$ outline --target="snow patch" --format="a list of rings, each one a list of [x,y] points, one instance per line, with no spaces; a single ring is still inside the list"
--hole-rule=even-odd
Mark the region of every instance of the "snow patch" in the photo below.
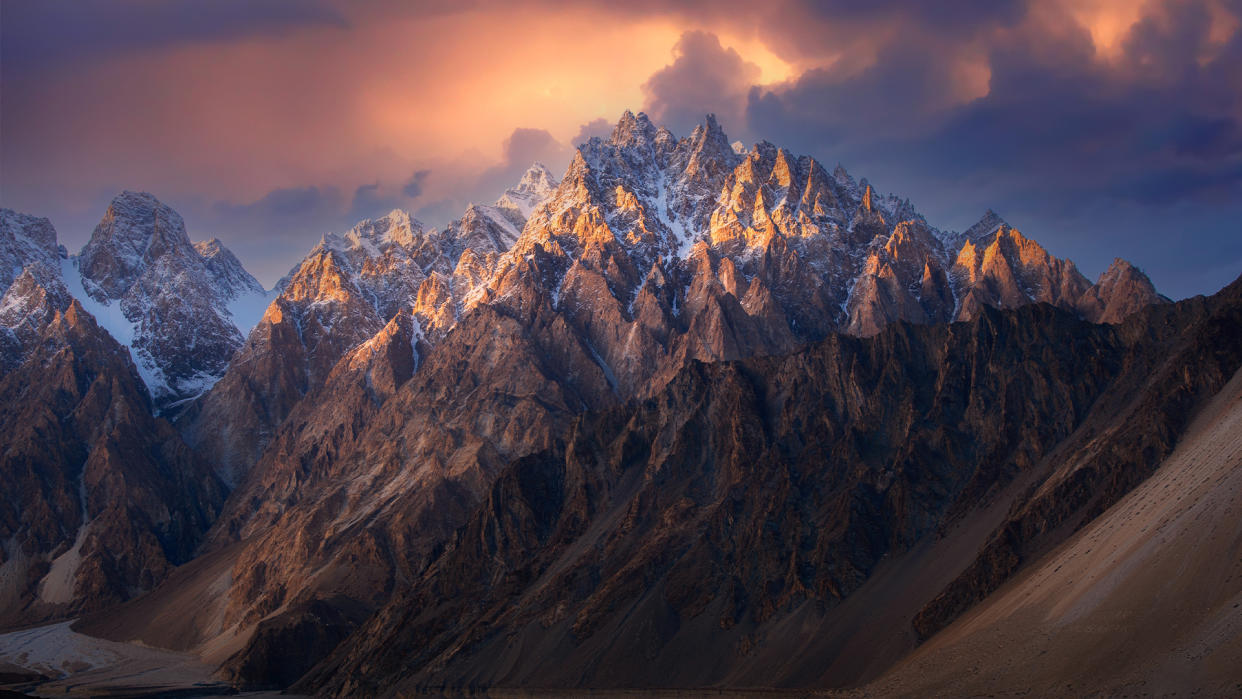
[[[510,247],[520,236],[521,231],[517,227],[498,211],[496,207],[488,206],[481,206],[479,207],[490,221],[503,230],[508,238],[507,243]],[[523,216],[528,218],[529,212],[523,211]]]
[[[411,347],[413,354],[414,369],[417,370],[421,363],[421,357],[417,346],[419,341],[425,340],[425,334],[418,319],[411,316],[412,329],[411,332]]]
[[[102,303],[96,300],[86,292],[78,265],[80,260],[76,256],[59,260],[64,283],[70,293],[79,303],[113,339],[128,350],[140,376],[150,393],[155,394],[172,392],[163,373],[154,363],[152,359],[147,353],[135,349],[133,345],[138,325],[126,318],[120,307],[119,301],[111,303]]]
[[[695,237],[686,227],[682,221],[678,221],[669,211],[669,200],[668,196],[669,184],[665,175],[662,171],[656,186],[657,191],[656,212],[659,219],[671,233],[670,246],[675,257],[679,259],[684,259],[688,258],[696,241]]]

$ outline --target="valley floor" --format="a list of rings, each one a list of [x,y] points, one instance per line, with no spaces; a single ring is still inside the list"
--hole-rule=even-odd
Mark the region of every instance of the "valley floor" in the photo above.
[[[0,634],[0,688],[40,696],[140,697],[144,696],[185,697],[222,695],[231,691],[229,686],[212,679],[212,668],[193,655],[92,637],[71,630],[72,620],[49,625]],[[263,697],[263,692],[243,696]]]

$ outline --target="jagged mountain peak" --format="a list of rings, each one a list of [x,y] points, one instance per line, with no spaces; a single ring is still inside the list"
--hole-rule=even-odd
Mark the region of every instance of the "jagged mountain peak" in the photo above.
[[[371,245],[378,246],[381,252],[386,246],[393,244],[407,247],[415,243],[417,238],[425,232],[424,225],[406,211],[399,209],[394,209],[384,216],[376,219],[363,219],[342,237],[349,245],[364,247],[369,249]]]
[[[194,241],[193,245],[200,255],[206,258],[214,257],[222,253],[232,254],[227,249],[219,238],[213,237],[206,240],[198,241]]]
[[[640,111],[637,115],[627,109],[622,115],[610,135],[608,142],[617,146],[633,146],[641,144],[649,144],[655,140],[658,130],[645,113]]]
[[[733,150],[729,140],[714,114],[710,113],[705,115],[703,123],[696,125],[688,139],[696,145],[710,143],[715,147],[722,150]]]
[[[426,229],[423,224],[404,210],[396,209],[381,217],[363,219],[343,233],[325,232],[308,253],[276,287],[282,290],[288,281],[309,260],[325,253],[334,253],[342,264],[360,269],[367,259],[380,257],[401,251],[405,254],[416,248],[429,237],[437,236],[437,231]]]
[[[1108,279],[1114,279],[1124,275],[1139,274],[1145,274],[1125,258],[1115,257],[1112,261],[1107,269],[1101,274],[1097,283],[1102,283]]]
[[[35,245],[43,251],[55,254],[58,248],[56,231],[49,219],[19,212],[6,208],[0,208],[0,235],[6,240],[21,238]]]
[[[165,255],[196,257],[182,218],[177,212],[150,193],[126,190],[114,198],[80,254],[82,275],[88,280],[87,290],[96,300],[118,299],[126,293],[152,260]]]
[[[527,193],[539,193],[546,194],[551,192],[557,186],[558,182],[549,168],[543,162],[535,161],[524,173],[518,184],[506,191],[506,193],[512,192]]]
[[[1133,287],[1130,291],[1141,291],[1140,295],[1146,299],[1158,296],[1148,276],[1139,268],[1126,259],[1119,257],[1115,257],[1106,270],[1099,275],[1095,286],[1102,290],[1110,290],[1126,285]]]
[[[111,200],[101,225],[111,219],[115,222],[124,222],[133,227],[129,229],[107,228],[96,232],[113,238],[128,232],[166,236],[180,241],[180,234],[185,233],[185,224],[179,213],[150,193],[125,190]]]
[[[262,295],[266,292],[263,287],[244,267],[235,255],[216,237],[208,240],[194,242],[194,248],[202,258],[216,285],[225,295],[234,298],[246,294]]]
[[[119,344],[128,347],[158,408],[164,410],[202,393],[221,375],[265,301],[264,289],[218,241],[192,244],[181,215],[149,192],[124,191],[113,199],[78,257],[64,260],[60,267],[67,287]]]
[[[1118,323],[1146,305],[1169,303],[1169,299],[1159,294],[1148,276],[1140,269],[1125,259],[1117,257],[1099,277],[1082,309],[1083,316],[1095,322]]]
[[[541,162],[536,161],[526,171],[518,183],[504,192],[495,203],[497,207],[510,209],[520,214],[523,220],[529,218],[535,207],[554,193],[559,183],[551,171]]]
[[[58,269],[49,267],[40,260],[26,266],[0,297],[0,374],[19,366],[33,348],[44,326],[59,312],[65,309],[72,299],[60,277]]]
[[[55,268],[59,254],[59,248],[55,229],[48,219],[20,213],[10,209],[0,209],[0,289],[4,289],[20,275],[24,267],[32,262],[38,261]]]
[[[839,187],[850,195],[854,199],[860,198],[861,194],[859,188],[859,184],[852,175],[848,172],[844,166],[838,163],[834,169],[833,173],[833,177]]]
[[[710,163],[709,167],[730,169],[740,162],[741,156],[734,148],[713,114],[707,114],[703,123],[696,126],[684,143],[690,154],[686,167],[687,171],[692,171]]]
[[[989,208],[980,219],[979,221],[962,233],[963,240],[976,240],[992,234],[1003,228],[1007,228],[1011,226],[998,214]]]

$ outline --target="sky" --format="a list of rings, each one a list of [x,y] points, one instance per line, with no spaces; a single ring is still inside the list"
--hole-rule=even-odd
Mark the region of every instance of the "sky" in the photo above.
[[[813,0],[629,2],[238,0],[4,0],[0,5],[0,206],[50,218],[71,253],[83,246],[113,196],[125,189],[151,192],[183,214],[192,239],[220,238],[266,286],[273,284],[324,234],[400,207],[434,227],[458,217],[469,202],[491,202],[536,159],[563,173],[576,143],[608,132],[625,109],[643,111],[681,136],[713,112],[730,137],[748,144],[764,139],[869,179],[878,190],[906,196],[938,228],[964,230],[989,208],[1094,279],[1117,255],[1135,262],[1171,298],[1213,292],[1242,274],[1242,0]]]

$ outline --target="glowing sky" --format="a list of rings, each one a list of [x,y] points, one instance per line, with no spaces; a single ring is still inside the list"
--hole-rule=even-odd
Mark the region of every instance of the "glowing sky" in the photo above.
[[[434,226],[458,216],[468,201],[491,201],[536,158],[562,170],[575,142],[607,131],[624,109],[643,110],[681,135],[712,111],[733,139],[771,141],[869,178],[882,190],[908,195],[935,225],[962,230],[990,207],[1094,278],[1116,254],[1135,261],[1172,297],[1213,291],[1242,273],[1242,0],[1031,0],[687,2],[505,2],[343,2],[303,0],[5,0],[0,5],[0,205],[51,218],[70,251],[80,249],[112,196],[124,188],[150,191],[182,212],[193,238],[220,237],[266,285],[282,275],[324,233],[400,206]]]

